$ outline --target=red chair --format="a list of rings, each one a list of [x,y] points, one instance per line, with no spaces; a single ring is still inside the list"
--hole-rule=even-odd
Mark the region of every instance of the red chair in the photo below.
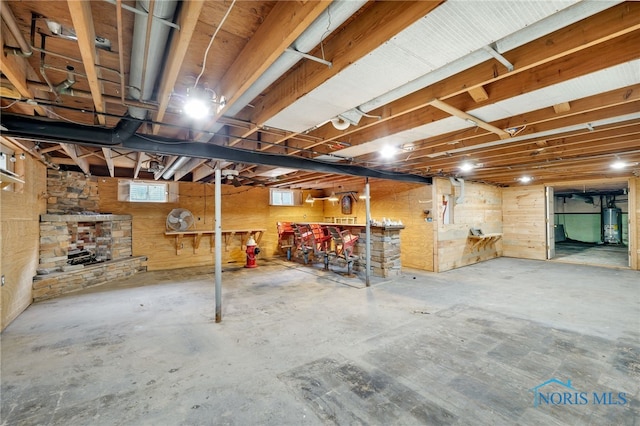
[[[293,224],[294,236],[294,244],[297,255],[298,252],[302,253],[303,257],[304,263],[307,264],[309,260],[309,253],[313,252],[313,234],[307,225],[303,225],[297,224]]]
[[[287,260],[291,260],[291,251],[293,246],[294,234],[294,230],[292,226],[291,222],[277,222],[278,238],[278,244],[281,249],[286,251]]]
[[[313,235],[313,250],[315,256],[322,255],[324,259],[324,267],[328,270],[329,257],[330,245],[332,238],[325,230],[320,224],[310,224],[310,229]]]
[[[339,258],[344,259],[347,264],[348,270],[348,275],[351,275],[352,263],[359,258],[353,254],[356,243],[359,237],[352,234],[348,229],[342,230],[334,226],[329,226],[328,229],[333,240],[334,246],[333,255]]]

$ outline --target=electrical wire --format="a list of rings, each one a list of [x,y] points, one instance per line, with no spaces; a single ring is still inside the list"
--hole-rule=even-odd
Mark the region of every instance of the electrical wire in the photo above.
[[[331,10],[331,6],[330,4],[327,8],[328,21],[327,26],[325,31],[322,35],[320,39],[320,43],[321,53],[322,59],[326,61],[323,44],[324,39],[329,33],[330,35],[331,19],[331,13],[330,8]]]
[[[66,118],[56,113],[52,110],[51,109],[47,109],[47,113],[55,116],[65,121],[69,122],[73,124],[84,126],[86,126],[89,124],[77,122]]]
[[[14,100],[12,103],[8,104],[10,105],[0,107],[0,109],[6,109],[11,107],[15,104],[21,100],[19,99]]]
[[[231,4],[211,38],[208,45],[204,55],[202,68],[200,73],[197,78],[194,85],[194,89],[196,88],[201,77],[205,72],[208,54],[213,42],[217,35],[220,29],[226,20],[233,7],[235,4],[236,0],[233,0],[232,4]]]

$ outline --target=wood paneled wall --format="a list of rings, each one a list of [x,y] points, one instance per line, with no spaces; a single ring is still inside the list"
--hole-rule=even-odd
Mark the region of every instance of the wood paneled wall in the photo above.
[[[426,222],[427,215],[423,211],[431,208],[432,186],[426,185],[376,180],[370,184],[371,199],[370,206],[372,219],[380,220],[384,217],[397,221],[401,220],[406,228],[400,232],[401,242],[401,258],[402,266],[428,271],[433,271],[433,227],[431,222]],[[357,223],[366,223],[366,209],[364,199],[352,203],[352,213],[348,215],[342,214],[340,203],[333,204],[328,201],[321,202],[324,206],[324,216],[340,218],[347,217],[357,217]],[[351,191],[357,191],[359,196],[364,194],[364,181],[361,187],[352,187],[335,189],[336,192]]]
[[[196,219],[195,229],[214,230],[214,184],[179,182],[179,202],[166,204],[121,202],[117,200],[118,179],[100,178],[99,183],[100,211],[118,214],[129,214],[133,216],[133,255],[148,256],[148,270],[159,270],[198,266],[214,265],[214,260],[209,237],[203,237],[197,254],[192,253],[192,238],[185,237],[183,241],[184,247],[180,255],[176,255],[175,238],[164,235],[167,215],[173,208],[185,208],[192,212]],[[236,188],[231,185],[222,185],[222,230],[237,229],[262,228],[266,230],[260,243],[261,257],[271,257],[278,254],[276,222],[281,221],[323,221],[323,207],[321,202],[299,206],[269,206],[269,190],[265,188],[241,187]],[[236,236],[227,250],[222,252],[223,264],[244,264],[246,255],[240,246],[240,238]]]
[[[502,239],[479,247],[473,247],[474,240],[469,239],[470,228],[480,228],[484,234],[502,233],[502,197],[500,188],[484,184],[464,182],[464,195],[461,183],[452,184],[449,179],[437,178],[434,182],[434,219],[437,225],[435,238],[437,249],[435,257],[436,272],[442,272],[497,257],[502,256]],[[453,210],[453,223],[445,224],[443,217],[444,212],[443,196],[449,196],[447,208]]]
[[[524,187],[511,187],[502,189],[503,203],[502,209],[503,221],[503,255],[509,257],[542,260],[546,259],[546,236],[545,213],[545,189],[543,185]]]
[[[0,288],[1,302],[0,326],[2,330],[32,303],[32,280],[35,275],[38,264],[39,250],[39,217],[46,212],[46,167],[28,154],[24,160],[19,160],[16,164],[16,172],[24,179],[25,183],[17,186],[15,191],[0,191],[0,244],[1,248],[0,273],[5,278],[5,284]],[[16,155],[22,151],[16,150]]]

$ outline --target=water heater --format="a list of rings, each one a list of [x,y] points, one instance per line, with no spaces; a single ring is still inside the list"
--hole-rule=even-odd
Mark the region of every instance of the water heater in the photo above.
[[[603,211],[603,239],[605,243],[612,244],[618,244],[622,243],[622,218],[621,209],[617,208],[605,208]]]

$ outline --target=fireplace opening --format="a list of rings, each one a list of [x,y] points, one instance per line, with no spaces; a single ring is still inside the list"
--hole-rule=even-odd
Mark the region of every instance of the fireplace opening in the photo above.
[[[83,250],[78,249],[74,250],[69,250],[67,264],[72,265],[88,265],[103,262],[96,260],[96,254],[88,250]]]
[[[94,214],[47,214],[41,216],[40,229],[40,262],[37,274],[48,274],[59,271],[74,270],[83,266],[93,265],[113,260],[117,260],[132,256],[132,224],[130,215]]]

